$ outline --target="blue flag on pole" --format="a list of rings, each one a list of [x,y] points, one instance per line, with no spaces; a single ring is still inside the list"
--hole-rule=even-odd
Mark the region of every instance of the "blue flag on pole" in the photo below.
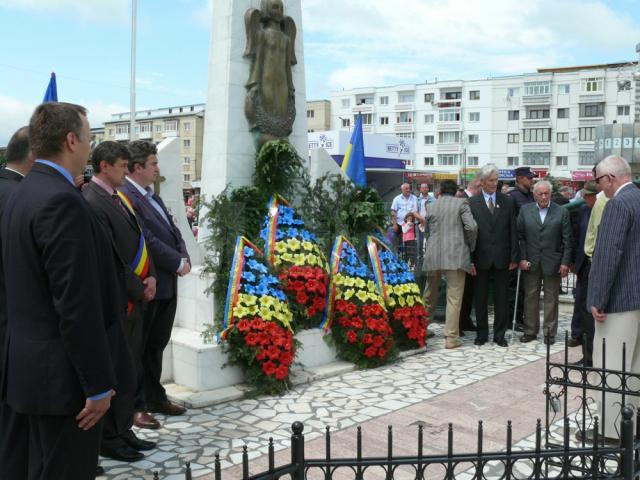
[[[50,81],[44,96],[43,103],[52,102],[58,102],[57,88],[56,77],[54,72],[52,71]]]
[[[364,188],[367,186],[365,166],[364,143],[362,125],[362,114],[359,112],[350,142],[345,154],[341,168],[356,185]]]

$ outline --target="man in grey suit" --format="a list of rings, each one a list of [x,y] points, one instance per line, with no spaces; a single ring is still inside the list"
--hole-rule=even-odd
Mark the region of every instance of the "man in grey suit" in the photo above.
[[[544,284],[544,316],[543,331],[545,344],[553,344],[557,333],[558,319],[558,306],[561,278],[568,274],[571,261],[572,236],[570,219],[568,211],[551,202],[552,185],[546,181],[539,181],[533,188],[535,203],[524,205],[521,209],[517,221],[517,225],[520,250],[520,267],[524,272],[525,311],[524,324],[525,332],[520,341],[524,343],[536,340],[540,325],[540,309],[539,305],[541,285]]]
[[[640,373],[640,296],[637,289],[640,281],[640,191],[632,182],[630,166],[623,157],[609,155],[596,166],[596,181],[608,199],[598,231],[589,280],[587,303],[596,321],[593,359],[594,367],[601,367],[604,360],[608,369],[621,370],[625,367],[628,372]],[[620,438],[615,426],[619,423],[621,399],[619,395],[606,395],[604,405],[599,405],[601,423],[604,427],[604,436],[610,438]],[[638,397],[627,396],[625,401],[638,407]],[[626,342],[626,365],[622,365],[622,344]],[[602,344],[603,338],[607,345],[606,358],[603,359]]]
[[[427,284],[424,294],[425,302],[432,316],[437,303],[441,275],[447,278],[447,301],[445,321],[445,349],[458,348],[461,344],[458,339],[460,310],[465,286],[465,272],[471,272],[471,252],[475,247],[477,232],[477,225],[471,214],[467,199],[456,198],[457,184],[451,180],[444,180],[441,185],[441,197],[436,201],[426,206],[426,226],[425,230],[426,246],[423,266],[427,273]]]

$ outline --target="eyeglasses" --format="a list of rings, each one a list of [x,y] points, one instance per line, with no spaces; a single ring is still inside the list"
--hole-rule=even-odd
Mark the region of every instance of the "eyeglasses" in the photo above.
[[[596,184],[599,184],[600,180],[605,177],[615,178],[615,175],[611,174],[605,174],[599,177],[596,177],[594,180]]]

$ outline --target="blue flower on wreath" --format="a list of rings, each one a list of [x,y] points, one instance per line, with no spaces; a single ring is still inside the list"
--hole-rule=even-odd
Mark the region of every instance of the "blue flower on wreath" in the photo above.
[[[244,250],[244,256],[247,257],[253,257],[254,255],[254,251],[253,249],[248,247],[244,247],[243,252]]]
[[[248,269],[249,268],[255,271],[262,273],[267,273],[268,271],[267,267],[260,263],[252,259],[247,262]]]
[[[246,283],[252,283],[256,281],[256,277],[253,272],[249,271],[247,271],[243,273],[242,278]]]

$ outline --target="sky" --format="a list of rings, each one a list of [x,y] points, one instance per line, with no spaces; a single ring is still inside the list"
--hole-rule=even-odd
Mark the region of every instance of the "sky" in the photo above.
[[[302,0],[307,100],[328,99],[332,91],[350,88],[426,82],[435,80],[472,79],[532,72],[538,68],[633,61],[638,58],[634,48],[640,41],[640,0]],[[27,123],[32,110],[42,99],[52,70],[57,74],[59,99],[87,106],[92,126],[98,126],[113,113],[128,111],[129,100],[131,0],[0,0],[3,45],[0,51],[0,146],[5,144],[16,129]],[[137,108],[155,108],[205,102],[208,78],[208,62],[215,3],[228,0],[138,0],[137,71]]]

